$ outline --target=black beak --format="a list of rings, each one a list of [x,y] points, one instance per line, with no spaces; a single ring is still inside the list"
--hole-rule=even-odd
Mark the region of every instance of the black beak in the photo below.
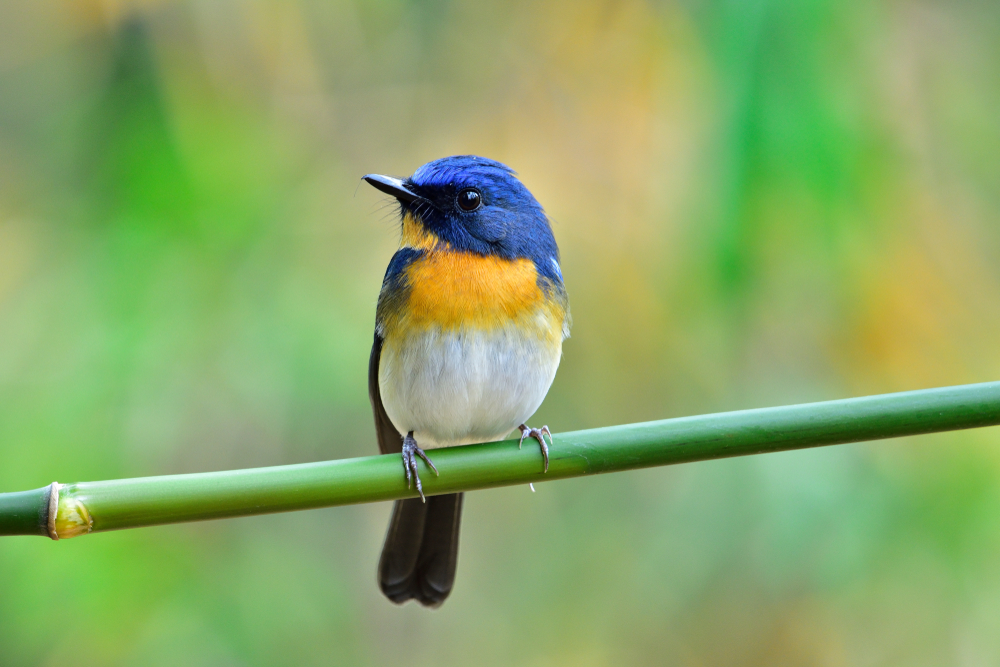
[[[407,188],[402,180],[393,177],[374,174],[368,174],[363,177],[364,180],[377,189],[395,197],[401,201],[409,203],[424,199]]]

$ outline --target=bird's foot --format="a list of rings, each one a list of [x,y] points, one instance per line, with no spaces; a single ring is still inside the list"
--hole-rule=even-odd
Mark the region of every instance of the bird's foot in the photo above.
[[[422,501],[426,502],[418,472],[417,461],[417,457],[421,458],[433,471],[438,476],[438,471],[426,454],[417,444],[412,431],[404,437],[402,453],[402,459],[407,481],[407,488],[411,488],[412,481],[415,481],[416,488],[421,497]]]
[[[544,472],[547,472],[549,465],[549,450],[548,445],[545,440],[544,435],[548,435],[550,444],[552,441],[552,435],[547,425],[540,428],[532,428],[523,424],[518,427],[521,433],[519,444],[519,450],[525,438],[532,437],[539,442],[544,462]]]

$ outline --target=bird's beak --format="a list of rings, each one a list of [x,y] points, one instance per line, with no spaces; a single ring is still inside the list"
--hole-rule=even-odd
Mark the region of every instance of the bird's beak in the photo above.
[[[423,198],[413,192],[407,188],[402,180],[388,176],[373,174],[368,174],[363,177],[364,180],[377,189],[395,197],[401,201],[409,203]]]

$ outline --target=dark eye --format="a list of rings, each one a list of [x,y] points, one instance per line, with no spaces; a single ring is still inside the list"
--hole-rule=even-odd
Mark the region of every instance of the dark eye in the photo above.
[[[465,211],[473,211],[477,209],[481,206],[482,200],[480,192],[475,189],[467,188],[459,192],[457,201],[460,208]]]

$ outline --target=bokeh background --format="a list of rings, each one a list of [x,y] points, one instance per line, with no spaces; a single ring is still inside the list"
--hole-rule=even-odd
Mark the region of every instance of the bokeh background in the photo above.
[[[514,166],[554,219],[575,320],[559,375],[535,422],[563,430],[1000,378],[1000,4],[983,1],[744,0],[480,2],[383,0],[142,2],[11,1],[0,4],[0,491],[24,490],[50,483],[303,462],[375,453],[365,378],[377,291],[399,235],[391,206],[358,178],[369,171],[405,176],[427,160],[461,152],[486,155]],[[0,664],[6,666],[532,665],[1000,665],[1000,430],[985,430],[665,468],[471,494],[467,499],[458,584],[441,610],[392,606],[376,590],[374,571],[390,506],[383,504],[105,534],[59,543],[29,537],[0,540]]]

